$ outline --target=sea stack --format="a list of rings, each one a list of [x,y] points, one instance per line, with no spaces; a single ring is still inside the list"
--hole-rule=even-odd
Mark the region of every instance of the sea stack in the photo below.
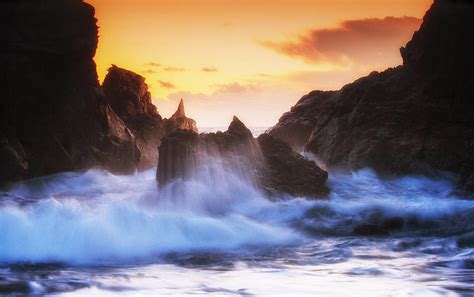
[[[325,198],[329,190],[326,185],[327,173],[311,161],[293,151],[289,145],[267,134],[262,134],[258,138],[254,138],[250,130],[238,118],[234,117],[227,130],[223,132],[198,134],[194,131],[179,129],[164,138],[159,149],[159,160],[157,172],[157,180],[160,187],[165,187],[168,183],[179,180],[192,180],[196,178],[202,178],[203,174],[197,174],[204,171],[210,178],[222,176],[215,170],[231,170],[238,179],[245,180],[259,189],[272,199],[276,199],[286,194],[315,199]],[[222,183],[227,181],[217,178],[216,182]],[[221,164],[217,167],[207,166],[210,164]],[[211,179],[205,182],[213,182]]]
[[[182,98],[179,103],[178,107],[176,111],[170,118],[165,120],[165,130],[167,135],[168,135],[179,129],[184,130],[192,131],[197,133],[196,121],[190,118],[186,117],[184,103]]]

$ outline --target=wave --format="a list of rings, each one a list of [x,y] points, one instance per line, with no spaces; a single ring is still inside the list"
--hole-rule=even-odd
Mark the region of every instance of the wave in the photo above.
[[[329,182],[332,193],[329,201],[318,202],[306,212],[305,217],[300,223],[303,228],[312,234],[331,235],[385,235],[390,234],[434,236],[450,236],[467,232],[474,230],[474,201],[464,199],[456,195],[453,180],[449,175],[435,179],[422,176],[407,176],[399,178],[381,179],[372,169],[363,169],[357,172],[347,173],[334,172],[330,174]]]
[[[322,236],[387,235],[383,232],[406,235],[419,231],[421,235],[451,236],[474,230],[474,201],[464,200],[453,194],[453,186],[449,179],[432,179],[416,176],[387,180],[380,179],[373,171],[366,169],[351,173],[331,172],[329,182],[333,193],[328,201],[310,201],[296,197],[277,202],[271,202],[250,184],[229,172],[221,173],[221,184],[200,179],[191,181],[177,181],[158,191],[154,169],[128,176],[117,176],[104,171],[94,170],[77,173],[63,173],[18,183],[0,196],[0,262],[32,262],[107,263],[146,261],[158,259],[166,253],[198,251],[215,251],[238,252],[272,246],[293,245]]]

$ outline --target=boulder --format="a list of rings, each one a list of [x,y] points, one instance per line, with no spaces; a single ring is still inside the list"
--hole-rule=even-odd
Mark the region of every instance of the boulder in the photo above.
[[[321,169],[313,162],[306,159],[292,150],[291,147],[267,134],[262,135],[255,140],[250,130],[235,116],[227,130],[223,132],[198,134],[188,130],[178,130],[164,138],[159,148],[159,163],[157,171],[157,179],[160,187],[164,187],[168,183],[179,179],[184,180],[194,178],[196,173],[202,168],[218,160],[219,168],[229,171],[257,187],[272,197],[278,197],[282,194],[287,194],[312,198],[324,198],[328,192],[326,185],[327,173]]]
[[[425,16],[423,23],[410,42],[401,51],[404,65],[381,72],[374,72],[345,86],[341,90],[329,92],[314,91],[303,97],[291,110],[280,118],[279,122],[269,133],[295,147],[304,145],[305,149],[313,153],[329,167],[343,167],[353,169],[371,167],[383,175],[400,175],[410,173],[433,175],[440,171],[451,171],[459,176],[461,190],[467,195],[473,193],[474,167],[474,72],[474,57],[474,3],[470,1],[436,0]]]

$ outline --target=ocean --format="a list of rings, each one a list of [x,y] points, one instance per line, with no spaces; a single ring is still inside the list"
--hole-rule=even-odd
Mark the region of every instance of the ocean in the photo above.
[[[330,171],[328,184],[332,191],[328,200],[308,200],[303,197],[286,197],[280,201],[271,201],[232,170],[220,170],[217,175],[207,176],[190,181],[178,181],[158,190],[153,169],[131,175],[116,175],[100,170],[61,173],[17,183],[5,192],[0,192],[0,294],[75,295],[178,295],[253,296],[474,296],[474,232],[474,201],[456,195],[453,177],[446,173],[435,179],[414,175],[384,180],[369,168],[353,172]],[[252,129],[256,136],[266,129]]]

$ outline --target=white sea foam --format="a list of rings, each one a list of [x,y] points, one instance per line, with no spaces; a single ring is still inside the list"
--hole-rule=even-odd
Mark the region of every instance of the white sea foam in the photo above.
[[[92,170],[80,173],[64,173],[19,183],[3,194],[0,210],[0,262],[52,262],[85,263],[146,261],[170,252],[219,251],[235,252],[243,249],[267,246],[295,244],[314,235],[350,235],[355,226],[365,223],[383,225],[387,219],[398,218],[402,225],[397,231],[404,232],[435,230],[439,236],[445,231],[447,236],[472,229],[474,214],[474,201],[463,200],[453,194],[453,187],[448,179],[435,180],[414,176],[384,181],[369,169],[353,173],[331,173],[329,184],[333,191],[328,201],[309,201],[299,198],[276,202],[271,202],[251,184],[234,172],[217,167],[218,173],[187,181],[177,181],[158,191],[154,169],[130,176],[116,176],[104,171]]]

